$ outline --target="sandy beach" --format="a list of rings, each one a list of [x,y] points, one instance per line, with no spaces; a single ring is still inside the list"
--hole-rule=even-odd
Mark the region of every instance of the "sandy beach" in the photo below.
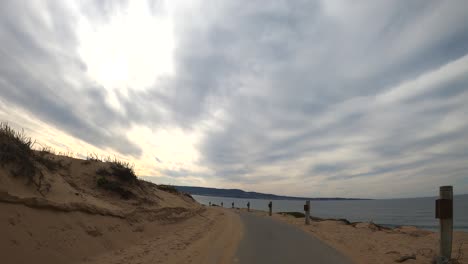
[[[388,229],[372,223],[349,223],[345,221],[335,220],[312,220],[310,225],[306,226],[304,217],[296,218],[290,215],[274,214],[271,216],[275,219],[295,226],[326,243],[339,251],[348,257],[356,263],[398,263],[399,260],[403,263],[432,263],[433,258],[438,254],[438,244],[439,234],[435,232],[420,229],[410,226],[405,226],[393,229]],[[455,231],[454,234],[452,256],[457,262],[453,263],[468,263],[468,232]],[[267,212],[259,211],[253,211],[252,213],[265,217],[269,217]]]

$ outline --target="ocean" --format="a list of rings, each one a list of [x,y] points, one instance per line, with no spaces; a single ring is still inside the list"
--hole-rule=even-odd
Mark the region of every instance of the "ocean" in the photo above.
[[[424,198],[393,199],[361,200],[311,201],[311,215],[322,218],[344,218],[352,222],[372,221],[377,224],[392,227],[406,225],[415,226],[424,229],[433,231],[438,229],[438,219],[435,218],[435,203],[436,197],[428,197]],[[202,204],[208,205],[210,202],[219,205],[223,202],[225,207],[230,207],[233,201],[235,207],[245,208],[248,201],[252,209],[267,211],[270,200],[256,199],[244,199],[193,195],[194,199]],[[454,230],[468,231],[468,195],[456,195],[454,198]],[[272,200],[274,212],[303,212],[303,206],[306,201],[294,200]]]

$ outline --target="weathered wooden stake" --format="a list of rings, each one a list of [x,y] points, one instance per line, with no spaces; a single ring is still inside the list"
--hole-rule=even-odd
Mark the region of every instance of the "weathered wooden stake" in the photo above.
[[[269,207],[269,216],[272,216],[272,201],[270,201],[268,205]]]
[[[306,225],[310,225],[310,201],[308,201],[310,200],[306,201],[305,208],[305,223]]]
[[[438,259],[438,263],[445,263],[451,259],[452,246],[453,224],[453,186],[441,186],[440,191],[439,200],[436,201],[436,218],[439,218],[440,224],[440,255]]]

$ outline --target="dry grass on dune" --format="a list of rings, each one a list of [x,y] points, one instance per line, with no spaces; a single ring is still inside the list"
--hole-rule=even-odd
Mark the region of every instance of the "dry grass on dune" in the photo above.
[[[22,175],[31,179],[36,172],[36,162],[41,161],[35,154],[32,148],[35,142],[25,135],[24,131],[19,132],[14,130],[5,123],[0,123],[0,161],[2,165],[8,164],[12,164],[13,166],[11,173],[16,176]]]
[[[57,171],[67,169],[71,163],[66,164],[66,160],[78,160],[66,155],[58,156],[56,155],[54,150],[49,147],[43,147],[38,150],[33,148],[36,143],[22,131],[16,131],[7,124],[2,122],[0,125],[0,164],[2,168],[8,170],[12,176],[24,178],[28,184],[33,184],[37,187],[37,191],[41,192],[42,183],[44,176],[44,172],[52,173]],[[98,164],[95,174],[97,174],[96,185],[102,189],[119,194],[121,198],[128,199],[133,196],[133,193],[125,188],[126,185],[130,186],[139,184],[143,181],[138,179],[134,171],[134,166],[127,162],[118,159],[109,157],[101,158],[96,154],[89,154],[86,159],[82,161],[82,165],[92,165],[93,168]],[[164,185],[154,185],[160,190],[176,194],[180,192],[172,186]]]
[[[166,234],[166,230],[175,230],[166,225],[177,225],[189,219],[194,219],[204,212],[203,207],[195,202],[190,196],[178,192],[172,186],[158,185],[138,179],[131,164],[114,159],[96,159],[91,157],[86,160],[57,155],[49,148],[35,149],[35,141],[25,135],[24,131],[17,132],[5,123],[0,123],[0,234],[0,259],[6,263],[57,263],[74,262],[92,259],[105,252],[111,252],[152,236]],[[185,237],[185,233],[181,232],[181,236]],[[172,252],[169,247],[166,252]]]

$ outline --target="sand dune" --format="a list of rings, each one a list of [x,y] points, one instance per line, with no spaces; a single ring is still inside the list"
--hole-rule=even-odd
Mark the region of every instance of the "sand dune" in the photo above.
[[[224,257],[233,253],[232,239],[221,239],[218,250],[214,253],[210,248],[210,242],[214,235],[220,238],[240,233],[240,223],[235,214],[214,209],[207,209],[194,201],[190,196],[137,179],[128,181],[122,180],[112,174],[113,162],[106,162],[77,159],[33,151],[34,154],[55,164],[49,168],[38,162],[33,162],[37,168],[34,174],[27,177],[23,175],[13,175],[18,164],[2,163],[0,170],[0,257],[3,263],[141,263],[222,263]],[[104,187],[98,183],[104,176],[108,185]]]

